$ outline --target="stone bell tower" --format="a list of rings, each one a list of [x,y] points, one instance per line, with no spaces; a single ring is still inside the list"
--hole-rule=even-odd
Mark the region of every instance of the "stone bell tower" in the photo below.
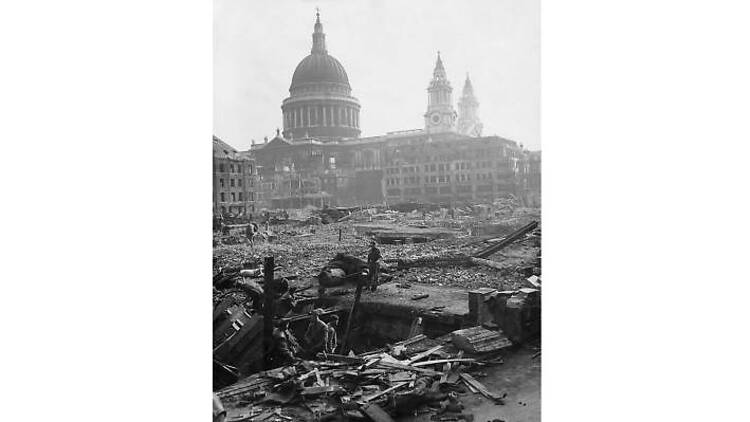
[[[425,130],[429,133],[434,133],[455,131],[457,114],[453,107],[451,98],[452,88],[447,78],[446,72],[439,52],[433,73],[433,77],[427,89],[428,93],[428,104],[426,113],[424,114],[425,122]]]
[[[478,116],[478,108],[479,104],[475,96],[469,75],[467,74],[461,98],[458,103],[459,115],[457,125],[457,131],[462,134],[474,137],[481,137],[482,129],[482,124]]]

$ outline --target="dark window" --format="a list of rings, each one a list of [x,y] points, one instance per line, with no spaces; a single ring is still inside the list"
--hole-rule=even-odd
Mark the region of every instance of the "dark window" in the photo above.
[[[231,193],[232,201],[232,202],[236,202],[236,196],[234,192]]]
[[[240,192],[239,191],[238,196],[239,201],[243,201],[243,194],[244,193]]]
[[[223,189],[225,185],[224,180],[225,179],[219,179],[221,189],[222,187]]]
[[[235,187],[235,181],[234,179],[230,179],[230,187]]]
[[[219,172],[224,172],[224,166],[223,164],[219,164]]]
[[[237,182],[238,182],[238,186],[242,187],[243,183],[242,179],[238,179]]]
[[[220,193],[220,198],[221,202],[225,202],[225,193],[223,192]]]

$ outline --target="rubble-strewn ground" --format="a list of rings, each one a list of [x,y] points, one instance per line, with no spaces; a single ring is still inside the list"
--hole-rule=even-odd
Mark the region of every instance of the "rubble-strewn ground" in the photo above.
[[[540,275],[541,236],[538,230],[528,234],[488,258],[499,268],[477,265],[397,267],[396,260],[442,259],[472,256],[532,221],[541,219],[538,210],[518,210],[512,214],[491,219],[465,215],[447,218],[444,211],[426,214],[390,212],[373,215],[354,215],[347,221],[329,224],[292,223],[267,226],[270,239],[257,241],[253,244],[217,244],[214,248],[214,269],[239,266],[245,261],[273,256],[277,267],[274,275],[291,277],[290,284],[298,287],[316,285],[318,272],[337,253],[342,252],[366,259],[371,236],[361,227],[396,227],[395,232],[406,233],[429,231],[431,227],[454,230],[452,237],[422,243],[378,244],[383,256],[384,271],[380,276],[391,280],[374,292],[364,292],[362,304],[408,306],[424,314],[439,306],[441,314],[466,315],[468,311],[468,291],[482,287],[504,290],[514,290],[529,286],[525,280],[532,274]],[[523,344],[503,352],[504,364],[486,366],[475,372],[476,378],[490,390],[508,392],[502,406],[481,395],[464,391],[459,398],[468,413],[473,414],[475,421],[501,420],[519,422],[540,420],[541,359],[538,355],[538,344]],[[353,298],[353,286],[330,287],[327,294],[346,308]],[[229,417],[243,419],[254,408],[252,397],[245,401],[228,403]],[[401,415],[394,419],[400,421],[425,422],[435,415],[435,409],[415,416]],[[286,415],[305,420],[315,419],[308,415],[296,414],[285,408]],[[214,292],[215,300],[225,294],[234,294],[231,289]],[[411,300],[415,295],[427,293],[427,297],[417,301]],[[304,295],[317,296],[316,289],[309,289]],[[344,296],[331,295],[334,290],[345,291]],[[352,346],[360,351],[362,345]]]
[[[290,224],[269,226],[275,237],[272,241],[260,241],[251,246],[247,244],[229,245],[219,245],[214,248],[215,266],[238,266],[242,261],[254,257],[274,256],[276,265],[282,267],[280,275],[298,275],[300,283],[311,279],[337,252],[343,252],[366,259],[369,237],[357,234],[354,228],[355,222],[348,221],[339,223],[320,225],[298,225]],[[532,237],[515,242],[491,258],[504,266],[502,270],[480,266],[439,268],[423,267],[391,271],[397,280],[410,282],[471,289],[482,287],[505,289],[517,288],[529,274],[529,269],[535,266],[535,260],[540,250],[538,238]],[[449,257],[463,254],[470,255],[489,245],[478,241],[482,239],[503,237],[499,235],[470,236],[468,232],[457,229],[456,237],[451,239],[440,239],[424,243],[408,243],[400,245],[383,244],[378,246],[381,250],[384,261],[391,259],[411,259],[431,257]],[[522,226],[539,215],[526,213],[504,219],[509,232]],[[411,224],[445,226],[456,222],[449,220],[432,221],[404,219],[402,213],[397,213],[401,219],[395,221],[402,224]],[[503,223],[488,221],[485,225],[498,225]],[[342,241],[338,241],[339,231],[342,230]]]

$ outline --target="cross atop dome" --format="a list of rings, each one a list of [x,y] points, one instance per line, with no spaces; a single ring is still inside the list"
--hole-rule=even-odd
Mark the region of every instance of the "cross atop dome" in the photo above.
[[[320,20],[319,8],[316,7],[316,21],[314,25],[313,42],[313,46],[311,52],[313,54],[327,54],[325,39],[325,34],[323,31],[323,26]]]

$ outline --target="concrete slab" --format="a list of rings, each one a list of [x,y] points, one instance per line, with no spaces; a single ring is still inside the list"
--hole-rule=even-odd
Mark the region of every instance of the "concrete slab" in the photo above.
[[[397,287],[398,282],[390,282],[381,285],[373,292],[368,290],[363,292],[360,302],[365,308],[377,305],[392,307],[403,307],[417,313],[429,313],[433,307],[444,307],[440,312],[445,316],[465,318],[469,312],[468,293],[465,289],[410,283],[411,288],[403,288]],[[354,299],[354,286],[349,286],[337,288],[330,288],[326,293],[327,299],[335,301],[337,305],[349,309]],[[336,290],[346,290],[348,294],[340,296],[329,296]],[[412,300],[412,297],[425,294],[430,295],[424,299]]]

